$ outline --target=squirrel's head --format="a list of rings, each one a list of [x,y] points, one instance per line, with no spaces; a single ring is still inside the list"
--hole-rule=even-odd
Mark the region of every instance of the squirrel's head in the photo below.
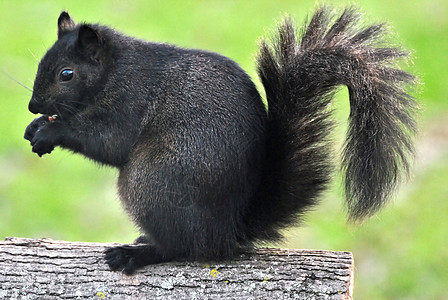
[[[75,114],[91,103],[98,91],[100,84],[105,81],[103,77],[105,60],[105,43],[101,35],[99,26],[86,24],[76,25],[67,12],[62,12],[58,19],[58,39],[55,43],[47,52],[39,64],[33,90],[33,94],[29,104],[29,110],[34,113],[39,113],[51,115],[58,114],[61,119],[67,118]]]

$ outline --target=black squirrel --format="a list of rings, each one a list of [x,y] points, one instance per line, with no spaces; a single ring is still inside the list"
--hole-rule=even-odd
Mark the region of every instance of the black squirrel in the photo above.
[[[404,49],[386,46],[384,25],[362,26],[357,9],[349,7],[339,14],[325,7],[317,10],[298,35],[291,19],[285,18],[272,42],[262,41],[257,59],[258,72],[266,93],[268,110],[250,77],[232,60],[213,52],[180,48],[173,45],[148,42],[124,35],[108,27],[95,24],[75,24],[67,12],[61,12],[58,21],[58,38],[39,64],[29,108],[31,112],[44,114],[27,125],[25,136],[40,157],[58,146],[80,153],[93,160],[119,169],[118,190],[123,205],[143,234],[134,244],[110,248],[104,253],[109,268],[131,274],[142,266],[174,260],[214,260],[227,259],[260,241],[278,241],[281,237],[280,230],[300,221],[302,215],[314,205],[329,181],[333,168],[329,135],[333,125],[330,106],[332,95],[339,85],[347,85],[350,98],[349,127],[342,157],[349,219],[358,220],[370,216],[383,206],[401,181],[408,175],[413,153],[413,136],[416,130],[415,114],[417,102],[406,90],[415,81],[415,77],[397,67],[395,61],[408,55]]]

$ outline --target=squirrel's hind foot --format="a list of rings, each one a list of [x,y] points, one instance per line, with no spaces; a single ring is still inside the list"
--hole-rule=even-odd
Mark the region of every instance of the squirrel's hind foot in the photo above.
[[[159,254],[154,247],[146,244],[139,244],[137,245],[126,245],[115,247],[109,248],[104,251],[105,256],[104,257],[111,270],[116,271],[122,271],[125,275],[130,275],[134,274],[137,270],[147,265],[159,263],[169,260]]]

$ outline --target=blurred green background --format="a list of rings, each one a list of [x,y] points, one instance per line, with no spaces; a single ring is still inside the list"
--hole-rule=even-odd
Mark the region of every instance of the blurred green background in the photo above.
[[[184,47],[201,48],[219,52],[234,59],[258,82],[254,65],[254,57],[260,37],[267,34],[286,12],[301,23],[317,4],[313,1],[87,1],[66,2],[54,1],[1,1],[0,7],[0,99],[0,238],[10,236],[105,242],[130,242],[139,234],[122,210],[116,195],[115,182],[118,173],[112,168],[102,167],[77,155],[58,149],[42,158],[32,153],[28,142],[23,139],[24,129],[35,116],[28,112],[27,106],[31,93],[9,78],[5,72],[31,88],[39,60],[56,39],[56,22],[61,10],[66,9],[76,21],[98,22],[109,25],[127,34],[154,41],[174,43]],[[355,258],[355,299],[448,299],[448,102],[445,98],[448,75],[448,0],[417,1],[407,0],[371,0],[356,2],[370,22],[388,22],[393,32],[393,40],[414,51],[411,63],[404,66],[417,74],[424,84],[415,93],[421,101],[423,110],[420,118],[421,132],[417,141],[419,152],[411,181],[403,186],[393,203],[369,221],[357,226],[346,224],[340,180],[336,179],[331,190],[324,195],[321,206],[308,215],[306,224],[302,228],[288,230],[282,247],[353,251]],[[346,94],[343,89],[334,104],[337,108],[337,117],[341,123],[335,135],[335,140],[342,141],[346,117],[348,113]],[[354,3],[351,1],[327,1],[330,5],[339,7]]]

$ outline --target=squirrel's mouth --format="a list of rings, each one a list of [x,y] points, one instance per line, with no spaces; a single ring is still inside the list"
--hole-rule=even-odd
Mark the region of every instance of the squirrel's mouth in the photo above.
[[[33,96],[30,101],[28,107],[29,111],[35,114],[39,114],[50,115],[50,116],[55,115],[60,113],[51,100],[43,100],[39,98]]]
[[[69,109],[65,110],[64,106],[60,107],[57,107],[54,102],[50,100],[44,101],[39,101],[33,97],[30,101],[28,107],[30,112],[34,113],[35,114],[40,114],[50,116],[49,118],[50,122],[51,122],[57,119],[62,120],[64,116],[69,115],[70,110]]]

